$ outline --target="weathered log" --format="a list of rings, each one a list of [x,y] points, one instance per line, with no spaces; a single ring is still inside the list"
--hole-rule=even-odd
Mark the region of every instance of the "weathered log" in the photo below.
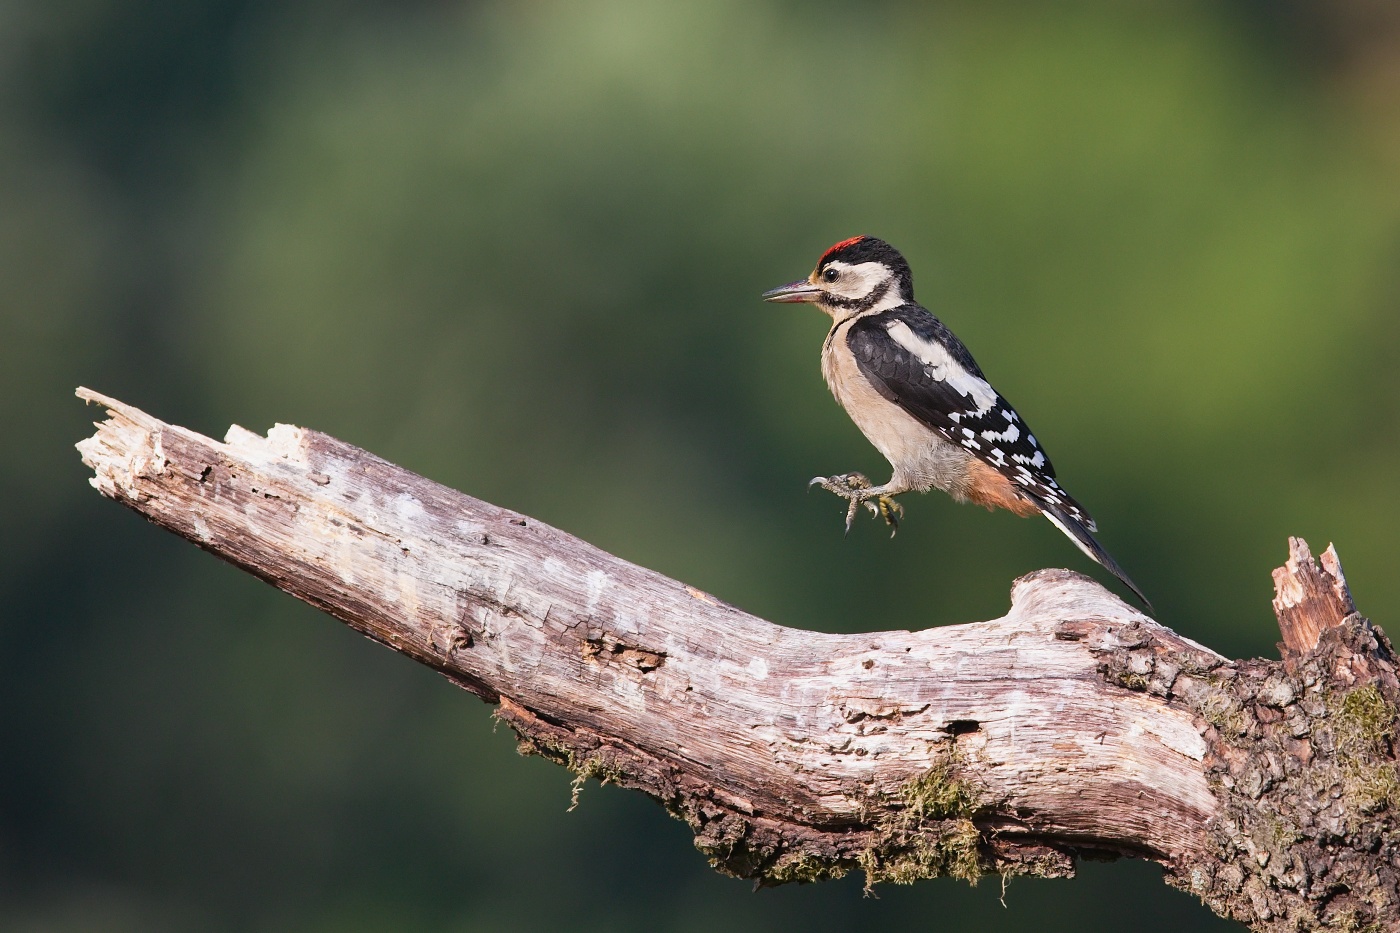
[[[1163,865],[1169,881],[1258,930],[1400,928],[1400,850],[1394,825],[1400,793],[1395,764],[1396,664],[1386,636],[1355,612],[1333,549],[1319,571],[1300,540],[1276,578],[1286,660],[1232,662],[1161,626],[1079,573],[1044,569],[1014,582],[1008,615],[992,621],[924,630],[837,636],[784,628],[758,619],[696,589],[621,560],[543,523],[455,492],[324,434],[279,424],[265,438],[234,426],[223,444],[82,388],[112,414],[79,448],[101,493],[429,667],[491,703],[520,736],[521,749],[565,764],[578,775],[643,790],[686,822],[716,869],[769,884],[819,880],[862,868],[869,883],[991,873],[1066,876],[1081,855],[1142,857]]]

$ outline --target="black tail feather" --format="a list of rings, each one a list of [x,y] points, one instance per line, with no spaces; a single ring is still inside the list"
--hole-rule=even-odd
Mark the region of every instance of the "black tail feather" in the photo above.
[[[1149,600],[1114,559],[1091,534],[1085,522],[1075,517],[1065,510],[1045,503],[1037,503],[1046,517],[1063,532],[1088,556],[1106,569],[1133,592],[1148,612],[1155,612]]]

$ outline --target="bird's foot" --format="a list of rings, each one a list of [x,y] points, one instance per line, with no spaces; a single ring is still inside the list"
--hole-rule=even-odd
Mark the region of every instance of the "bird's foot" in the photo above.
[[[903,506],[891,496],[885,495],[879,495],[872,501],[867,499],[864,504],[876,515],[884,519],[887,524],[891,529],[891,538],[895,535],[904,512]]]
[[[903,508],[892,496],[886,495],[872,485],[867,477],[858,472],[826,477],[815,477],[809,482],[809,486],[818,485],[830,492],[848,500],[845,530],[850,531],[856,515],[862,503],[874,515],[883,518],[892,530],[892,537],[897,528],[899,519],[903,514]]]
[[[869,498],[865,493],[872,487],[867,477],[858,472],[826,477],[816,476],[809,482],[809,486],[820,485],[823,489],[848,500],[849,505],[847,511],[845,527],[848,534],[853,524],[854,518],[861,504]]]

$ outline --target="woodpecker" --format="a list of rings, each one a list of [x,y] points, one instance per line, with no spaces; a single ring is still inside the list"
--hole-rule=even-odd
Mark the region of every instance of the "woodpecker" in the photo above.
[[[935,315],[914,301],[911,269],[902,255],[884,240],[859,235],[835,244],[823,254],[809,277],[763,293],[768,302],[814,304],[833,319],[820,356],[823,375],[834,396],[865,435],[894,468],[890,481],[877,487],[858,472],[814,478],[811,482],[847,500],[846,531],[862,505],[887,522],[893,533],[904,510],[894,497],[907,492],[940,488],[956,500],[1009,510],[1021,517],[1043,514],[1087,555],[1124,583],[1150,609],[1147,598],[1091,533],[1098,529],[1089,515],[1058,483],[1050,460],[1019,413],[990,384],[964,345]]]

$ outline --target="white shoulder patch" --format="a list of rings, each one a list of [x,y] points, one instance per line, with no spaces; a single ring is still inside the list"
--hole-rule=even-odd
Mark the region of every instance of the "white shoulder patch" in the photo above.
[[[903,321],[896,320],[885,325],[890,337],[925,364],[934,378],[947,383],[956,391],[971,398],[978,414],[988,411],[997,403],[998,395],[987,382],[964,369],[940,343],[921,338]]]

